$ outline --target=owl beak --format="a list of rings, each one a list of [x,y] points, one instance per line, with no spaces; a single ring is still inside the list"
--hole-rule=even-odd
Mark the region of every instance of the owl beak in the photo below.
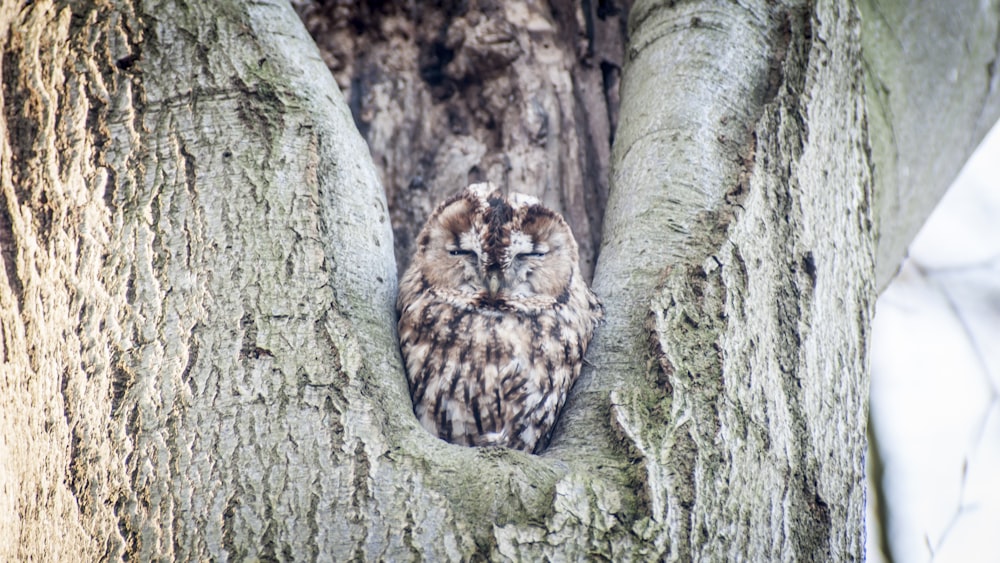
[[[501,284],[500,275],[499,271],[492,271],[488,273],[487,285],[490,299],[494,299],[496,297],[500,289]]]

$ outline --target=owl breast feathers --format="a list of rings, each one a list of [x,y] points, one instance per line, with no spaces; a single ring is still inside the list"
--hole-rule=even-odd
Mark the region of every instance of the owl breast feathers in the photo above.
[[[530,197],[515,193],[507,198],[487,184],[475,184],[438,206],[419,234],[417,251],[401,282],[398,302],[400,340],[414,412],[422,425],[431,433],[447,441],[470,446],[503,446],[537,453],[545,447],[569,391],[579,375],[585,350],[604,310],[579,273],[577,243],[562,217]]]

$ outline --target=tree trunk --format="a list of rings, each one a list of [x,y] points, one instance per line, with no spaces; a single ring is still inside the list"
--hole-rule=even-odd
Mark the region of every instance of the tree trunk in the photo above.
[[[394,268],[387,208],[373,165],[328,72],[288,4],[225,2],[146,4],[6,2],[2,14],[4,100],[2,231],[4,267],[0,293],[4,351],[1,560],[196,560],[302,558],[338,553],[363,535],[337,516],[365,495],[366,473],[377,468],[378,451],[369,459],[357,435],[381,435],[381,404],[393,405],[397,420],[408,411],[393,330]]]
[[[976,147],[1000,116],[1000,5],[970,0],[943,2],[861,0],[864,58],[872,158],[875,165],[875,211],[878,218],[877,286],[881,291],[892,280],[906,253],[907,247]]]
[[[456,7],[336,7],[331,21],[316,7],[298,7],[325,50],[321,57],[290,6],[282,2],[60,2],[0,3],[2,89],[0,127],[0,559],[7,560],[570,559],[861,559],[863,544],[867,329],[875,293],[876,208],[872,167],[864,84],[879,77],[862,72],[859,11],[851,3],[717,5],[688,2],[490,4]],[[411,412],[393,327],[396,275],[428,210],[444,194],[479,178],[538,195],[568,215],[608,313],[550,448],[542,455],[451,446],[425,433]],[[615,55],[627,7],[630,39],[622,55]],[[346,103],[323,60],[347,86]]]

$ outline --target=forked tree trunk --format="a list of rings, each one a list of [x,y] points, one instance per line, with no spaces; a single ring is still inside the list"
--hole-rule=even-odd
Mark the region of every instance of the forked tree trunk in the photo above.
[[[378,76],[344,72],[349,92],[415,101],[351,106],[387,112],[354,117],[294,10],[284,2],[3,2],[0,6],[0,109],[0,560],[541,559],[851,560],[863,557],[867,325],[876,291],[876,207],[872,171],[883,164],[868,137],[901,147],[868,122],[864,83],[892,79],[862,66],[859,11],[851,4],[830,0],[811,5],[641,2],[631,5],[613,153],[608,144],[617,118],[613,28],[626,16],[602,3],[504,4],[504,8],[378,13],[354,22],[354,52],[386,53],[358,30],[378,29],[400,53],[398,90]],[[407,395],[394,333],[394,227],[401,257],[422,217],[442,193],[482,177],[538,194],[566,212],[594,265],[594,286],[608,313],[549,451],[541,455],[446,445],[418,427]],[[918,113],[878,112],[896,130]],[[416,30],[414,21],[457,31],[451,36]],[[996,95],[985,96],[980,115],[996,115]],[[579,37],[604,45],[591,60]],[[456,130],[436,129],[451,110]],[[374,164],[356,123],[371,142]],[[504,92],[515,109],[499,107]]]

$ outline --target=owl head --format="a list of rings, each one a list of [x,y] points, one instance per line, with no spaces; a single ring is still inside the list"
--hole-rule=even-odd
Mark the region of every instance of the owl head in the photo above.
[[[523,306],[550,307],[557,303],[566,303],[572,283],[579,278],[577,244],[567,224],[559,214],[540,204],[536,198],[517,193],[507,197],[487,183],[472,185],[441,204],[430,217],[419,235],[417,253],[406,276],[419,276],[420,285],[485,308],[504,308],[516,304]]]

